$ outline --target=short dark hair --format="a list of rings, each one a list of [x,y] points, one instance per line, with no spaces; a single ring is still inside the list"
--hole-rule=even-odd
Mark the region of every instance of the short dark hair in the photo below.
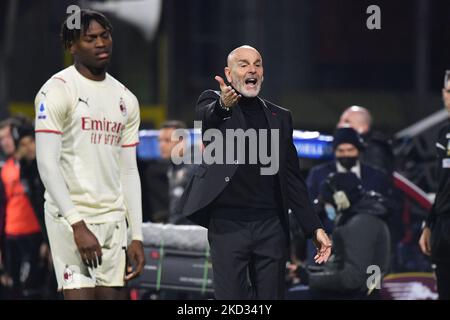
[[[161,125],[161,129],[171,128],[178,129],[185,129],[187,128],[186,124],[182,121],[178,120],[167,120]]]
[[[450,80],[450,70],[446,70],[444,80],[444,88],[446,88],[448,84],[448,83]]]
[[[67,25],[68,19],[72,17],[73,14],[67,16],[64,20],[62,24],[60,34],[63,45],[65,49],[69,48],[71,44],[79,39],[81,35],[81,29],[85,33],[89,27],[92,20],[97,21],[101,26],[107,30],[112,34],[113,29],[111,24],[104,14],[93,10],[87,9],[81,9],[80,11],[76,11],[74,14],[80,14],[80,28],[69,28]]]

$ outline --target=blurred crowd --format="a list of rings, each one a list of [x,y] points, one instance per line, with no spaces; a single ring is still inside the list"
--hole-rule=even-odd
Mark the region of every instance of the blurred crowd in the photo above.
[[[57,299],[56,283],[44,219],[44,193],[45,189],[40,179],[37,167],[36,158],[35,139],[33,122],[25,116],[14,116],[0,122],[0,145],[1,149],[0,176],[0,298],[9,299]]]

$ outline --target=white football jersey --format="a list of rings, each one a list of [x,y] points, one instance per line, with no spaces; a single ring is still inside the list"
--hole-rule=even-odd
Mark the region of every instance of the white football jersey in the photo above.
[[[86,78],[79,73],[74,66],[70,66],[51,77],[38,92],[35,99],[36,123],[36,132],[46,132],[50,134],[61,134],[62,140],[60,162],[62,173],[74,205],[84,220],[88,223],[101,223],[111,221],[118,221],[124,219],[126,210],[120,179],[120,156],[121,148],[134,146],[138,144],[138,132],[140,121],[138,98],[108,73],[103,81],[94,81]],[[55,216],[61,213],[47,191],[45,197],[45,211]]]

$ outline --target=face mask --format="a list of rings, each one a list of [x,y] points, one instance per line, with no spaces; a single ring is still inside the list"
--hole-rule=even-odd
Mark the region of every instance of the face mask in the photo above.
[[[345,169],[349,170],[356,165],[356,164],[358,157],[341,157],[337,158],[337,160]]]

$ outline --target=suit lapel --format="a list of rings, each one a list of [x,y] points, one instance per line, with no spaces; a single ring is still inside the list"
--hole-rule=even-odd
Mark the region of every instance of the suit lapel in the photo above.
[[[264,100],[258,97],[259,100],[261,104],[270,129],[280,129],[279,115],[271,110]],[[248,129],[243,112],[241,106],[238,104],[234,107],[233,114],[238,122],[236,127],[239,128],[243,128],[241,129],[246,130]]]
[[[264,112],[269,125],[270,129],[280,129],[279,117],[277,113],[271,110],[264,100],[258,97],[259,100],[263,107]]]

